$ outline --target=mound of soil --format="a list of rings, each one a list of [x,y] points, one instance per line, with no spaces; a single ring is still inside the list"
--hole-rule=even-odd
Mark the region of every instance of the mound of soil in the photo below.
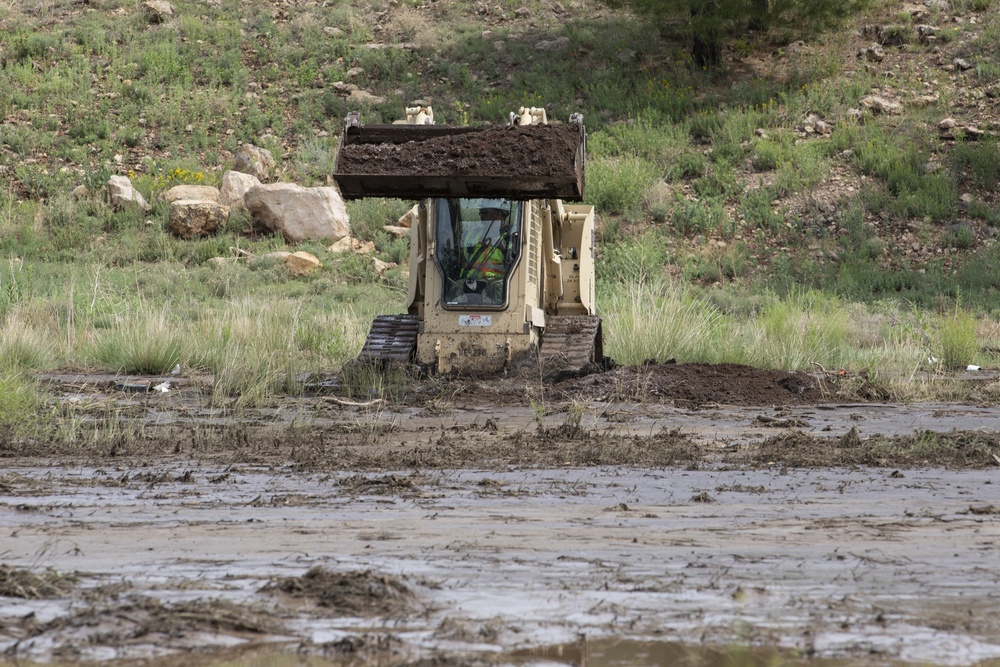
[[[627,367],[620,367],[607,372],[564,381],[555,385],[564,393],[591,400],[610,401],[671,402],[680,407],[697,407],[710,404],[748,405],[760,406],[806,404],[820,402],[825,398],[816,379],[807,373],[760,369],[736,364],[685,364],[666,363]]]
[[[339,152],[337,173],[349,175],[440,176],[460,175],[488,179],[504,179],[513,176],[553,178],[572,182],[576,179],[575,162],[576,150],[580,143],[580,129],[577,124],[563,125],[488,126],[482,130],[401,143],[356,143],[343,145]]]
[[[309,569],[303,576],[283,578],[267,586],[264,590],[276,589],[296,597],[311,598],[319,606],[329,608],[339,613],[363,616],[382,616],[397,615],[410,609],[415,599],[413,593],[402,581],[390,576],[377,574],[370,571],[354,572],[333,572],[319,566]]]

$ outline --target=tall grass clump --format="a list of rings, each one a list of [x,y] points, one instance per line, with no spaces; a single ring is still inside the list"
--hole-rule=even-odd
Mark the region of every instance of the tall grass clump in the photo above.
[[[941,320],[938,333],[938,343],[940,350],[942,365],[947,369],[956,370],[966,368],[973,360],[979,348],[976,339],[976,321],[974,317],[963,309],[956,307],[955,311]]]
[[[50,332],[30,326],[23,318],[14,315],[7,318],[0,333],[0,369],[15,370],[38,370],[50,368],[54,364],[55,354],[55,346]]]
[[[694,295],[687,285],[661,279],[642,281],[636,284],[621,285],[603,297],[601,304],[605,330],[605,351],[620,364],[635,365],[651,359],[661,362],[673,358],[683,361],[713,361],[711,350],[722,347],[719,313],[707,301]]]
[[[296,376],[303,365],[297,352],[296,338],[301,327],[300,306],[283,301],[264,301],[248,299],[231,305],[222,312],[206,318],[193,327],[189,335],[202,342],[192,350],[189,359],[190,366],[205,368],[214,372],[212,391],[213,402],[221,403],[235,397],[235,407],[258,407],[278,391],[293,392],[297,390]]]
[[[589,162],[586,189],[586,200],[604,214],[621,214],[637,209],[641,204],[645,194],[657,178],[662,176],[662,169],[649,160],[637,157],[595,158]]]
[[[42,400],[39,396],[34,385],[21,374],[13,371],[0,372],[0,433],[8,435],[15,435],[24,431],[35,419],[37,410],[42,404]],[[0,448],[4,442],[0,440]]]
[[[810,368],[817,363],[827,367],[838,368],[843,367],[851,355],[853,344],[850,338],[850,316],[845,303],[835,296],[813,290],[803,293],[794,293],[771,303],[754,327],[755,331],[745,348],[748,354],[744,362],[756,366],[794,370]]]
[[[97,334],[93,347],[94,359],[118,373],[133,374],[160,374],[168,372],[181,362],[183,348],[181,334],[177,326],[170,321],[168,309],[164,307],[158,310],[134,309],[114,316],[107,331]]]

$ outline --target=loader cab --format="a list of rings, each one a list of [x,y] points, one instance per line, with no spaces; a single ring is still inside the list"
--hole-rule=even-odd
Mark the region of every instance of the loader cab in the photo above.
[[[509,302],[510,279],[521,257],[522,202],[498,198],[440,198],[435,200],[435,261],[443,276],[441,302],[442,307],[449,310],[506,310]]]

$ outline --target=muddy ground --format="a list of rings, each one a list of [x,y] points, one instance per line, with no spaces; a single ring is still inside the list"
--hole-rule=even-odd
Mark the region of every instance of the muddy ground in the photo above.
[[[9,660],[69,663],[115,660],[146,664],[221,664],[236,651],[269,647],[298,656],[292,664],[676,664],[679,647],[758,646],[840,664],[1000,664],[1000,411],[983,405],[889,403],[865,378],[664,363],[548,383],[521,377],[486,380],[380,380],[388,400],[373,399],[358,378],[310,378],[306,394],[251,407],[213,399],[206,378],[129,378],[64,374],[42,378],[65,426],[43,438],[0,436],[0,652]],[[608,645],[632,647],[626,659],[611,660]],[[685,653],[685,664],[720,664]]]

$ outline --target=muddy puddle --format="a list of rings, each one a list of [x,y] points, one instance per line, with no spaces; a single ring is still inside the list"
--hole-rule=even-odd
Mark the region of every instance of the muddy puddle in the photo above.
[[[128,378],[54,375],[43,379],[53,408],[69,424],[45,437],[0,437],[0,664],[53,664],[414,666],[419,665],[678,665],[867,664],[999,665],[1000,653],[1000,410],[975,405],[890,403],[843,400],[816,376],[735,368],[663,364],[545,385],[516,379],[415,384],[391,400],[362,400],[342,392],[280,397],[256,408],[216,402],[199,378]]]
[[[962,665],[1000,659],[1000,510],[997,469],[733,469],[722,467],[640,469],[618,466],[564,468],[317,473],[273,466],[205,466],[183,461],[128,468],[88,465],[6,466],[0,470],[0,555],[7,577],[29,592],[5,589],[0,607],[0,655],[23,661],[79,661],[147,658],[264,645],[341,664],[462,664],[530,657],[526,650],[588,641],[588,658],[535,654],[538,664],[665,664],[655,657],[612,658],[611,648],[627,641],[699,647],[762,646],[854,665],[861,661]],[[28,575],[69,584],[31,594],[23,578]],[[458,662],[420,663],[438,657]]]

